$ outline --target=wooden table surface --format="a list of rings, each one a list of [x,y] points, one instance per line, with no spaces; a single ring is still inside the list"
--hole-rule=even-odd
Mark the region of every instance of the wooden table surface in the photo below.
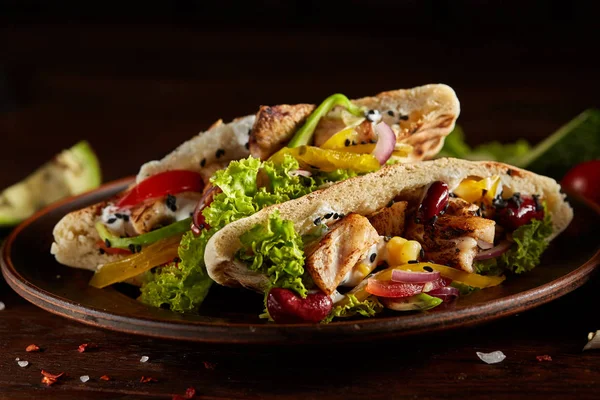
[[[392,26],[381,30],[274,28],[199,28],[193,24],[37,24],[9,21],[2,30],[3,56],[0,60],[0,188],[17,181],[57,151],[85,138],[97,149],[106,181],[135,173],[141,163],[161,156],[217,119],[229,119],[254,112],[260,104],[317,102],[337,90],[353,97],[373,94],[379,91],[440,81],[455,87],[463,108],[459,120],[472,143],[495,139],[507,141],[522,137],[537,141],[586,108],[600,106],[598,64],[588,57],[587,31],[571,19],[564,33],[539,23],[528,30],[524,21],[511,36],[512,26],[502,26],[502,34],[491,28],[473,32],[446,24],[417,37]],[[133,336],[88,327],[45,312],[19,298],[0,278],[0,300],[7,306],[0,314],[0,399],[134,399],[166,399],[195,386],[199,398],[506,398],[597,398],[600,387],[600,351],[582,352],[588,332],[600,329],[597,307],[600,278],[597,273],[585,286],[564,297],[529,312],[471,328],[410,338],[322,347],[307,345],[280,347],[221,346],[181,343]],[[40,370],[69,373],[62,383],[49,387],[40,384]],[[503,351],[507,357],[501,364],[488,365],[477,359],[476,352]],[[99,345],[95,352],[78,353],[78,345],[89,342]],[[26,353],[25,348],[34,342],[44,350],[39,353]],[[141,376],[157,378],[157,383],[139,383]],[[29,361],[27,368],[18,367],[16,358]],[[537,361],[541,355],[550,355],[553,361]],[[90,375],[88,383],[79,382],[82,375]],[[99,380],[106,373],[112,380]]]

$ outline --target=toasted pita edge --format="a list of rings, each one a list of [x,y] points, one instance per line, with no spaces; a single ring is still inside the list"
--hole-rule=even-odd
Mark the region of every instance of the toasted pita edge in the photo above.
[[[227,286],[241,286],[260,291],[268,284],[266,276],[248,269],[246,265],[235,259],[235,255],[240,247],[239,237],[255,225],[265,223],[274,210],[279,210],[281,218],[293,221],[297,232],[304,235],[311,228],[313,220],[331,210],[345,214],[356,212],[362,215],[368,215],[383,207],[398,194],[413,194],[422,187],[434,181],[440,180],[446,182],[453,189],[466,177],[486,177],[499,174],[503,183],[516,192],[531,194],[540,194],[545,201],[552,218],[553,232],[550,241],[566,228],[572,219],[574,213],[560,190],[560,186],[554,179],[540,175],[502,163],[485,161],[478,162],[449,158],[442,158],[437,160],[388,166],[376,172],[337,183],[329,188],[317,191],[298,199],[268,207],[253,215],[227,225],[210,239],[205,250],[205,261],[209,276],[218,283]]]

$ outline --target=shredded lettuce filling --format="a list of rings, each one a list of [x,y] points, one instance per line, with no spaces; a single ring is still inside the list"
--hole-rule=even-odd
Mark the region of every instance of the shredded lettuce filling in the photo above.
[[[334,306],[330,313],[322,322],[327,323],[331,322],[334,318],[350,317],[358,314],[365,317],[372,317],[383,310],[383,306],[375,296],[371,296],[360,302],[353,294],[347,294],[347,300],[343,305]]]
[[[551,217],[544,202],[544,219],[540,220],[534,219],[530,222],[520,227],[513,232],[512,237],[514,243],[511,248],[499,257],[483,261],[476,261],[473,265],[476,272],[483,275],[499,275],[504,270],[520,274],[531,270],[540,263],[540,258],[542,254],[548,246],[548,238],[553,232]]]
[[[346,179],[357,174],[351,171],[339,170],[327,173],[317,173],[309,177],[290,175],[290,171],[299,169],[299,164],[292,156],[286,156],[280,165],[268,161],[264,162],[252,157],[230,163],[227,169],[219,171],[211,178],[211,183],[223,191],[215,196],[211,205],[203,210],[205,221],[212,229],[203,231],[198,237],[189,232],[184,235],[178,250],[180,261],[171,263],[150,273],[142,288],[139,300],[146,304],[157,307],[167,307],[174,311],[183,312],[195,311],[201,304],[209,291],[212,281],[208,275],[204,261],[204,250],[209,239],[220,229],[230,223],[253,214],[264,207],[297,198],[309,193],[328,183]],[[276,282],[302,288],[290,276],[278,275]],[[291,261],[285,266],[286,271],[294,271],[296,265]],[[292,252],[283,254],[283,258],[295,256]]]

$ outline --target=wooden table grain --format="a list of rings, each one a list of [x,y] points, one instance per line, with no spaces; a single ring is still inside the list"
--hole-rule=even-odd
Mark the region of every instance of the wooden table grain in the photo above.
[[[462,109],[459,121],[473,144],[493,139],[508,141],[524,137],[534,143],[588,107],[600,107],[597,63],[587,56],[586,42],[578,40],[580,31],[562,36],[553,30],[545,35],[497,35],[490,29],[478,36],[450,30],[420,37],[400,31],[331,30],[219,28],[203,29],[188,25],[58,24],[8,23],[3,31],[3,56],[0,60],[0,188],[19,180],[54,153],[84,138],[90,141],[101,160],[105,182],[135,173],[141,163],[160,157],[219,118],[227,120],[254,112],[259,104],[317,102],[337,90],[355,98],[384,90],[436,82],[448,83],[456,89]],[[401,339],[328,346],[301,345],[284,347],[202,345],[152,339],[92,328],[42,311],[19,297],[0,279],[0,300],[7,306],[0,314],[0,399],[167,399],[194,386],[198,398],[290,399],[295,398],[476,398],[509,399],[597,398],[600,387],[600,351],[581,352],[589,332],[600,329],[597,296],[600,280],[597,275],[581,289],[534,310],[473,328]],[[483,363],[475,353],[502,350],[507,358],[496,366]],[[69,374],[52,388],[42,384],[40,369]],[[92,342],[99,346],[95,351],[79,353],[78,345]],[[43,351],[29,354],[24,349],[34,343]],[[154,377],[158,382],[140,383],[141,376]],[[19,367],[16,358],[30,362],[27,367]],[[79,381],[82,375],[90,375],[87,383]],[[545,354],[553,360],[538,361]],[[111,381],[99,380],[106,373]]]

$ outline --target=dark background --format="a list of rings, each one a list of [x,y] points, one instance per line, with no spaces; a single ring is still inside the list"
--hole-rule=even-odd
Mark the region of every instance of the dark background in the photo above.
[[[0,99],[1,169],[0,188],[26,175],[38,164],[80,139],[88,139],[99,154],[107,181],[136,172],[140,164],[163,155],[216,120],[254,113],[261,104],[317,102],[336,91],[356,98],[381,91],[438,82],[448,83],[456,90],[463,109],[459,119],[472,143],[495,139],[506,141],[524,137],[535,143],[586,108],[599,105],[597,8],[592,2],[534,1],[327,1],[247,1],[240,5],[236,1],[110,2],[39,2],[7,0],[0,3]]]

